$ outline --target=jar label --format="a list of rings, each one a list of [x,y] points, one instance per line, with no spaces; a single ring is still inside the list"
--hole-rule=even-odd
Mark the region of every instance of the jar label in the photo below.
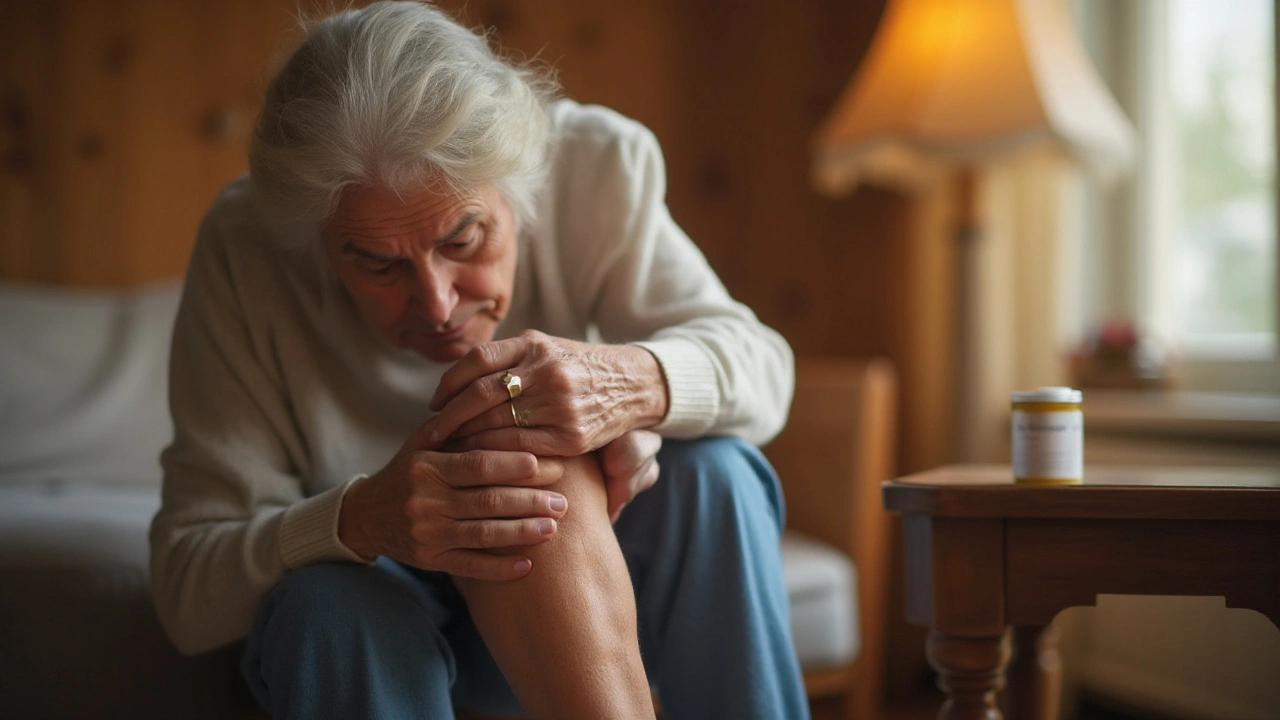
[[[1012,465],[1015,478],[1066,479],[1077,479],[1083,477],[1083,415],[1082,411],[1032,412],[1014,410],[1012,414]]]

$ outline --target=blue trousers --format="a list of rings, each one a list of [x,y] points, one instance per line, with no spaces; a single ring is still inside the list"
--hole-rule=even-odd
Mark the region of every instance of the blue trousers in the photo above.
[[[713,438],[687,442],[667,441],[659,456],[660,480],[625,508],[614,528],[632,578],[637,607],[639,643],[649,680],[657,688],[666,720],[752,719],[787,720],[808,718],[808,707],[792,643],[779,548],[784,511],[777,476],[757,449],[737,439]],[[242,669],[257,700],[277,718],[453,718],[456,707],[494,714],[520,714],[521,708],[469,617],[464,601],[445,574],[413,569],[381,557],[376,565],[318,564],[289,573],[264,599],[249,638]]]

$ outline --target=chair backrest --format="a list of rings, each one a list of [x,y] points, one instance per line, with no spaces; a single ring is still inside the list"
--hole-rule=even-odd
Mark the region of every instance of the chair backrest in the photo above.
[[[862,562],[869,551],[879,553],[885,548],[881,536],[887,519],[881,500],[880,482],[892,478],[895,435],[895,381],[892,366],[886,359],[798,358],[796,390],[788,423],[782,432],[764,451],[778,471],[784,487],[789,525],[846,551],[856,561],[860,574],[867,572]]]
[[[818,538],[848,553],[857,569],[861,651],[852,671],[857,717],[877,717],[883,684],[889,574],[890,524],[882,503],[881,482],[893,478],[896,436],[896,380],[892,364],[884,358],[864,359],[805,357],[797,359],[796,392],[787,426],[764,451],[781,477],[787,506],[787,526]]]

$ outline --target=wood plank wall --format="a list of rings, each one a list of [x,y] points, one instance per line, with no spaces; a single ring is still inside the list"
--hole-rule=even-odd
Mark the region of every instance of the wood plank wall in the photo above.
[[[264,87],[269,57],[279,48],[281,30],[289,25],[289,3],[230,0],[207,2],[14,0],[0,4],[0,228],[0,277],[83,285],[123,285],[182,272],[198,219],[221,185],[243,171],[249,130]]]
[[[445,0],[442,5],[471,24],[493,27],[504,49],[554,64],[568,96],[612,106],[653,128],[668,155],[669,206],[734,294],[785,335],[799,354],[887,355],[899,369],[902,393],[899,470],[912,472],[950,459],[951,336],[950,287],[954,258],[946,232],[951,207],[946,187],[913,199],[866,188],[844,201],[816,196],[807,182],[809,136],[853,71],[873,35],[883,0],[720,1],[632,0],[604,3],[587,0]],[[182,273],[199,217],[222,185],[243,171],[250,129],[269,71],[287,47],[296,0],[8,0],[0,3],[0,278],[78,285],[125,285]],[[891,678],[920,672],[918,634],[909,633],[890,659]]]

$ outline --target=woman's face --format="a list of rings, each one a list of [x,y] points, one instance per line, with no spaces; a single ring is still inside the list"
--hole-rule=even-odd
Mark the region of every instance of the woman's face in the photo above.
[[[346,190],[323,233],[328,258],[365,322],[389,342],[435,361],[452,363],[471,349],[492,339],[497,326],[509,311],[517,256],[517,227],[513,212],[493,184],[460,194],[422,190],[398,194],[379,187]]]

